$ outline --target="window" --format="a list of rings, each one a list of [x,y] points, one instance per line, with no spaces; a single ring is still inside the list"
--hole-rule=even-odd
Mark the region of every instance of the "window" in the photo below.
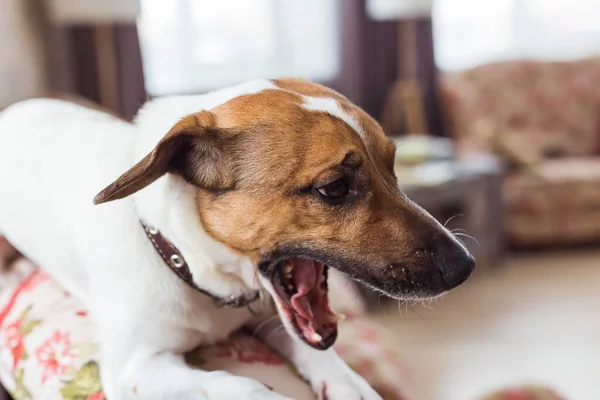
[[[462,69],[493,61],[512,59],[574,59],[600,53],[600,0],[497,0],[491,1],[469,0],[437,0],[434,4],[433,20],[434,25],[436,61],[440,68],[447,70]]]
[[[339,58],[338,41],[338,0],[141,0],[142,12],[138,22],[147,90],[152,96],[179,93],[204,92],[251,79],[286,76],[297,76],[319,81],[328,80],[337,75]]]

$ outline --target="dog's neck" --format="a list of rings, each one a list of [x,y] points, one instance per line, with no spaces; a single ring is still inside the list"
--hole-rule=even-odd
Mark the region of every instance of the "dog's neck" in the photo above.
[[[177,247],[185,259],[193,276],[194,283],[199,287],[206,289],[218,297],[223,297],[248,295],[260,287],[256,275],[256,266],[250,259],[233,251],[223,244],[210,237],[203,228],[197,212],[194,200],[194,189],[181,178],[167,174],[148,187],[135,194],[135,203],[139,217],[143,221],[158,229],[171,243]]]
[[[135,202],[140,219],[156,228],[181,251],[189,266],[195,284],[203,289],[209,286],[210,292],[220,297],[248,295],[260,287],[256,272],[256,266],[250,259],[233,251],[223,244],[210,237],[204,229],[198,215],[194,198],[194,188],[178,176],[167,174],[134,195]],[[162,138],[168,130],[184,116],[202,109],[209,109],[238,95],[259,91],[274,86],[268,81],[254,81],[238,87],[206,95],[173,97],[154,100],[147,103],[137,116],[135,123],[138,129],[138,136],[132,154],[132,164],[146,155]]]

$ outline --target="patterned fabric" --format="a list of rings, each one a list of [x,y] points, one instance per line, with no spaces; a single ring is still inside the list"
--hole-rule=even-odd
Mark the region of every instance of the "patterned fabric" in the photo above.
[[[525,174],[513,174],[504,181],[504,191],[509,210],[508,220],[509,232],[512,242],[521,246],[586,243],[600,241],[600,157],[598,158],[565,158],[549,160],[537,168],[537,176]]]
[[[491,151],[502,156],[514,167],[505,182],[505,194],[508,210],[508,230],[512,243],[519,246],[580,243],[600,240],[600,109],[600,57],[571,62],[544,62],[522,61],[494,63],[463,72],[443,75],[440,87],[449,126],[461,154],[477,151]]]
[[[37,270],[13,287],[0,291],[0,380],[15,400],[27,399],[104,400],[98,374],[97,345],[92,341],[94,329],[90,319],[78,300],[72,297],[44,273]],[[363,314],[361,301],[356,300],[356,294],[344,278],[332,272],[330,282],[333,308],[348,314],[348,319],[342,323],[336,347],[352,368],[369,379],[386,400],[409,400],[410,384],[406,370],[400,363],[400,357],[390,344],[385,328],[370,320]],[[315,399],[309,385],[296,374],[295,370],[264,344],[247,333],[238,332],[222,343],[198,349],[187,356],[188,363],[206,370],[222,370],[256,379],[277,391],[292,398],[302,400]],[[20,259],[20,263],[31,263]]]
[[[517,174],[507,177],[505,184],[506,198],[513,211],[532,212],[538,211],[541,213],[563,211],[568,210],[572,212],[600,210],[600,157],[596,158],[565,158],[549,160],[536,169],[538,176],[529,176],[522,174]]]
[[[100,384],[96,344],[92,341],[93,327],[87,313],[75,299],[26,259],[20,258],[11,266],[15,284],[0,291],[0,380],[15,399],[78,400],[106,400]],[[365,315],[363,306],[346,278],[330,270],[331,307],[338,312],[343,312],[349,317],[341,326],[336,349],[349,365],[367,379],[385,400],[409,400],[415,398],[411,390],[409,374],[403,365],[388,332]],[[187,362],[209,371],[221,370],[256,379],[284,395],[301,400],[315,399],[309,387],[299,376],[293,368],[261,342],[248,334],[238,331],[226,341],[213,346],[201,348],[187,355]],[[548,389],[531,388],[527,389],[512,389],[496,393],[482,400],[565,400]],[[16,253],[0,236],[0,262],[13,259]]]
[[[545,388],[535,387],[531,387],[532,388],[502,390],[486,397],[482,400],[565,400],[562,396],[551,390]]]
[[[390,342],[388,334],[370,320],[366,318],[354,318],[345,322],[339,332],[339,337],[335,347],[338,352],[348,365],[366,379],[377,392],[385,399],[397,399],[399,388],[407,399],[412,399],[416,396],[408,390],[412,387],[408,384],[409,372],[401,362],[401,357],[396,350],[394,344]]]
[[[449,120],[451,130],[464,148],[482,150],[490,148],[489,140],[494,136],[516,131],[524,144],[533,149],[542,157],[552,154],[577,155],[589,155],[598,151],[598,112],[600,108],[600,91],[597,86],[600,81],[600,57],[572,62],[547,62],[521,61],[494,63],[456,74],[447,74],[441,78],[441,90]]]

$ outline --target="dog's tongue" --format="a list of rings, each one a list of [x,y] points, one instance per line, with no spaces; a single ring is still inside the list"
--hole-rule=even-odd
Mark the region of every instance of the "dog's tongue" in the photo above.
[[[313,343],[318,343],[336,331],[337,327],[337,323],[343,316],[334,314],[329,308],[327,283],[324,276],[324,265],[315,261],[302,259],[293,259],[292,279],[296,292],[291,298],[291,304],[296,314],[295,319],[297,324],[305,338]]]
[[[314,316],[310,300],[308,294],[314,289],[317,282],[317,278],[323,275],[323,265],[306,259],[294,259],[293,262],[294,268],[292,271],[292,279],[297,292],[291,297],[291,301],[294,308],[302,317],[308,320],[312,320]]]

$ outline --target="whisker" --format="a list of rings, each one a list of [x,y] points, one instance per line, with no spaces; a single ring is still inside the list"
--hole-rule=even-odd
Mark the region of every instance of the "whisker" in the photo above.
[[[418,308],[414,307],[417,303],[421,303],[422,302],[417,300],[412,306],[411,311],[420,318],[423,318],[423,315],[419,312],[420,310]]]
[[[456,239],[457,240],[464,246],[467,247],[466,243],[459,237],[456,234],[454,235]]]
[[[285,330],[285,328],[282,323],[280,325],[276,327],[266,336],[265,341],[267,343],[272,335],[280,332],[283,330]]]
[[[423,303],[423,305],[427,310],[432,311],[433,311],[433,299],[430,298],[430,299],[425,300]]]
[[[480,246],[480,244],[477,239],[476,239],[472,236],[465,233],[455,233],[455,236],[461,236],[466,237],[471,239]]]
[[[262,285],[260,283],[260,279],[258,269],[255,269],[254,274],[254,283],[255,287],[262,287]]]
[[[427,311],[431,310],[430,309],[427,303],[429,301],[426,299],[422,300],[421,299],[420,305],[421,303],[421,307]]]
[[[352,302],[354,302],[361,294],[360,292],[358,293],[354,296],[349,301],[344,308],[344,310],[347,310]]]
[[[449,218],[443,225],[444,229],[447,225],[447,224],[455,218],[458,217],[463,216],[463,214],[459,214],[461,213],[457,214]]]
[[[259,330],[271,322],[275,319],[279,317],[279,314],[275,314],[270,317],[266,318],[264,321],[259,324],[252,334],[254,336],[256,336]]]

